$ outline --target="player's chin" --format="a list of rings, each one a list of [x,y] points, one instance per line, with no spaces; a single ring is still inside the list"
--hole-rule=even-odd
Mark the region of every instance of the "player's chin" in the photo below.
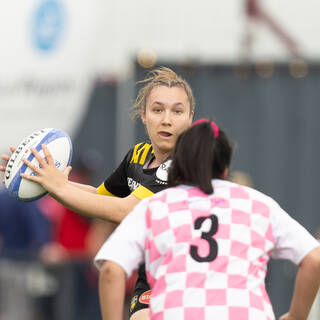
[[[174,142],[172,141],[164,141],[166,142],[161,142],[158,146],[160,150],[164,153],[169,153],[173,151],[175,146],[175,140]]]

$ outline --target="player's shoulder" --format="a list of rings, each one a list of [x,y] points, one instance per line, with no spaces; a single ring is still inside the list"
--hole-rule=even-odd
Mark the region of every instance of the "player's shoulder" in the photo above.
[[[268,206],[269,207],[278,207],[279,205],[276,200],[275,200],[270,196],[252,187],[247,186],[238,184],[230,181],[226,181],[225,184],[226,184],[231,188],[233,189],[233,193],[237,195],[237,189],[240,197],[247,195],[250,200],[258,202]]]
[[[128,155],[128,159],[129,163],[138,163],[143,164],[145,161],[148,155],[152,154],[153,152],[152,144],[148,141],[144,141],[136,144],[129,150]]]
[[[147,148],[152,148],[152,145],[150,141],[143,141],[141,142],[140,142],[134,145],[130,150],[139,150]]]

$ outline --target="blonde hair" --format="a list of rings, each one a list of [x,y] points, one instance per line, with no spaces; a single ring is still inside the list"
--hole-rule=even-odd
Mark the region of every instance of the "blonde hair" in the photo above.
[[[179,87],[183,89],[186,93],[189,101],[190,107],[190,112],[193,112],[195,107],[195,100],[193,95],[192,90],[188,83],[182,78],[177,75],[174,71],[169,68],[165,67],[160,67],[149,72],[149,76],[145,79],[137,82],[140,83],[146,83],[139,91],[136,98],[135,102],[132,108],[132,117],[136,118],[140,115],[142,110],[145,110],[146,106],[146,102],[152,90],[156,87],[161,86],[165,86],[169,88],[174,87]]]

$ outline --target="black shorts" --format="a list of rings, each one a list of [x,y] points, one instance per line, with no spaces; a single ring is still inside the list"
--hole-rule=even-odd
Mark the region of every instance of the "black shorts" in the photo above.
[[[149,307],[149,303],[151,295],[151,292],[149,284],[147,282],[145,270],[145,266],[144,264],[139,267],[138,273],[138,277],[130,304],[129,311],[129,317],[131,317],[134,313],[138,311]]]

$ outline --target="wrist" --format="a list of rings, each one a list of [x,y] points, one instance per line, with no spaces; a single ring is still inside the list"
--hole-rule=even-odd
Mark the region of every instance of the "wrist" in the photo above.
[[[49,191],[50,196],[52,196],[52,197],[60,202],[63,201],[66,196],[70,190],[69,182],[67,179],[65,182],[61,183],[54,188],[55,189]]]

